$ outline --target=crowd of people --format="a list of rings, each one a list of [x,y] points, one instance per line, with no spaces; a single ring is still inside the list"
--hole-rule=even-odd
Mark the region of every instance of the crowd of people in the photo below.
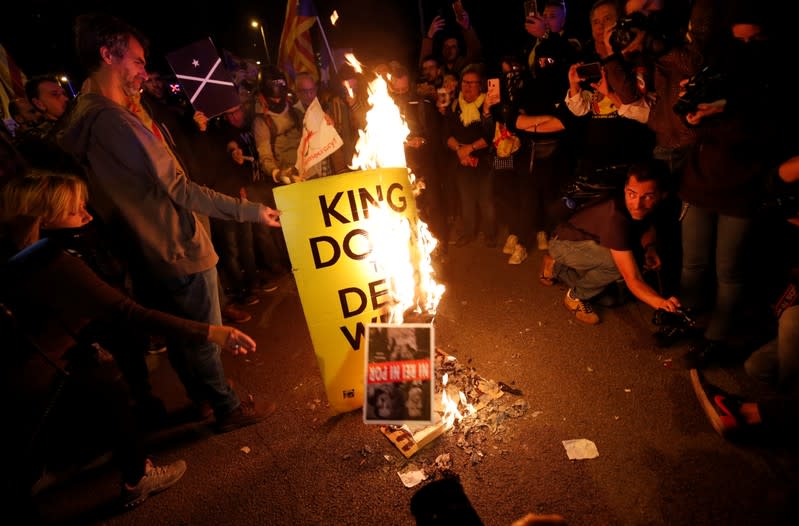
[[[583,324],[600,322],[595,305],[618,301],[621,288],[653,309],[692,318],[697,324],[680,334],[692,339],[684,362],[692,370],[746,362],[746,372],[775,384],[778,403],[761,404],[722,392],[693,371],[694,386],[715,428],[723,434],[753,426],[784,426],[795,416],[799,366],[794,280],[797,210],[789,207],[799,173],[799,144],[780,123],[793,124],[779,64],[781,41],[767,12],[737,1],[721,11],[714,1],[596,0],[586,20],[568,20],[565,0],[546,0],[518,19],[529,37],[525,49],[509,49],[500,57],[484,57],[479,35],[462,5],[451,28],[442,17],[434,18],[421,42],[418,64],[387,60],[362,73],[343,63],[327,86],[305,71],[292,78],[273,64],[262,68],[256,90],[243,90],[240,104],[213,118],[169,99],[160,72],[147,69],[146,37],[118,17],[81,15],[75,24],[76,52],[88,75],[77,96],[71,99],[53,75],[36,76],[8,109],[15,126],[2,129],[2,304],[19,346],[29,349],[3,385],[29,394],[29,434],[22,433],[13,491],[26,493],[53,426],[64,425],[69,415],[50,414],[53,391],[79,405],[82,396],[103,398],[123,479],[123,502],[130,507],[175,483],[186,469],[185,462],[156,467],[140,452],[140,429],[157,422],[164,407],[150,389],[144,358],[152,338],[164,338],[170,361],[201,418],[213,418],[220,433],[258,422],[276,410],[273,404],[241,400],[226,379],[219,348],[236,354],[256,351],[255,341],[231,325],[249,320],[247,311],[290,265],[272,192],[276,186],[348,171],[366,115],[369,74],[382,74],[409,128],[405,161],[424,186],[417,207],[439,242],[438,263],[458,255],[448,249],[479,243],[508,255],[508,264],[521,265],[535,248],[541,251],[540,284],[565,284],[564,306]],[[306,174],[296,168],[304,114],[318,100],[344,144]],[[108,351],[122,374],[122,383],[97,365],[97,345]],[[766,328],[760,341],[742,340],[741,326]],[[590,26],[590,39],[581,43],[569,27]]]

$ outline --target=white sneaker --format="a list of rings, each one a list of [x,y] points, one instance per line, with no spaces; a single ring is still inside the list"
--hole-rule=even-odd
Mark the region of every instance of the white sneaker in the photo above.
[[[503,254],[513,254],[516,247],[518,243],[518,237],[512,234],[508,236],[508,237],[504,245],[503,250]]]
[[[528,253],[524,246],[518,243],[508,261],[508,264],[517,265],[521,263],[528,258]]]
[[[186,470],[186,464],[184,460],[179,460],[173,463],[162,466],[156,466],[147,458],[145,468],[145,474],[136,485],[130,488],[123,484],[122,495],[122,503],[125,508],[131,508],[140,504],[151,495],[158,493],[172,486],[182,477]]]
[[[537,246],[538,250],[548,250],[548,237],[545,231],[539,231],[537,234]]]

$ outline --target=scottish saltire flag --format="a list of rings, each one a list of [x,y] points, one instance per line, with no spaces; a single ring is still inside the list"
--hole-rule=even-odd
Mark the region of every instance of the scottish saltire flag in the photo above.
[[[315,79],[319,78],[310,30],[317,21],[317,13],[311,0],[288,0],[282,33],[280,38],[278,65],[287,75],[293,78],[300,72],[307,72],[312,74]]]
[[[166,59],[176,76],[184,92],[195,110],[203,112],[209,119],[221,114],[237,106],[241,103],[238,91],[215,46],[209,37],[167,54]]]

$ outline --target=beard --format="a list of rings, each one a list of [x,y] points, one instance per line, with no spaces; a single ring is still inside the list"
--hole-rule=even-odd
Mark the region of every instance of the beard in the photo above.
[[[122,88],[126,96],[131,97],[135,96],[141,93],[142,87],[142,80],[138,77],[134,77],[133,79],[124,81]]]

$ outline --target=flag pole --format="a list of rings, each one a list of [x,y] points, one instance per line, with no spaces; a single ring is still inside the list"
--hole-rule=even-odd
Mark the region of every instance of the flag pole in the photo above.
[[[319,16],[317,14],[316,19],[324,45],[330,59],[334,73],[338,74],[336,62],[328,42],[325,31],[322,24]]]
[[[424,23],[425,23],[424,16],[424,9],[422,4],[422,0],[418,0],[417,4],[419,17],[420,30],[420,34],[424,36],[426,33],[426,29]]]

